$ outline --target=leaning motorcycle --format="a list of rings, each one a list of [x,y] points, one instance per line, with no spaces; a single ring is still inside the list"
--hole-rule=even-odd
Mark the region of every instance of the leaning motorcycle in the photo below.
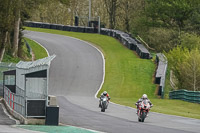
[[[139,103],[138,108],[139,106],[139,109],[137,113],[138,117],[138,121],[140,122],[144,122],[145,118],[147,117],[147,113],[148,113],[151,107],[148,101],[149,100],[143,100],[143,101]]]
[[[105,112],[105,108],[106,110],[108,106],[108,98],[105,96],[101,96],[100,101],[101,112]]]

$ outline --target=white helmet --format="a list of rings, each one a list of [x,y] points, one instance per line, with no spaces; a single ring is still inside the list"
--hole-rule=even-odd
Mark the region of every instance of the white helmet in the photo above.
[[[143,94],[142,99],[147,99],[147,95],[145,94]]]
[[[105,92],[104,90],[103,95],[106,96],[107,94],[106,90]]]

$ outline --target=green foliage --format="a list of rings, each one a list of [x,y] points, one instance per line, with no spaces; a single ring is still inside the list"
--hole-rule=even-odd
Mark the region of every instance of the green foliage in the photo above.
[[[184,57],[186,57],[184,61],[180,67],[180,76],[183,77],[182,89],[185,89],[195,91],[200,91],[200,53],[198,49],[194,49],[189,52],[191,53],[185,53],[188,54]]]
[[[188,48],[191,52],[192,49],[196,49],[196,48],[200,50],[200,39],[198,35],[194,34],[185,33],[184,35],[183,33],[181,40],[181,44],[182,46]]]
[[[163,50],[168,51],[172,49],[174,46],[175,48],[175,44],[177,44],[178,40],[177,38],[178,34],[177,32],[171,29],[163,28],[150,28],[148,32],[148,34],[146,38],[145,38],[150,45],[151,43],[151,47],[155,48],[157,52],[163,52]]]
[[[199,49],[200,45],[200,40],[196,35],[190,34],[185,34],[183,39],[182,37],[182,45],[180,46],[178,46],[166,54],[167,56],[170,68],[173,72],[178,80],[178,88],[180,89],[195,90],[199,90],[200,86],[200,54]]]
[[[183,89],[182,86],[183,88],[184,77],[182,77],[180,67],[181,67],[183,62],[185,62],[187,55],[188,57],[189,51],[187,48],[183,48],[179,46],[177,46],[177,47],[171,50],[169,51],[171,52],[165,53],[167,57],[169,66],[170,68],[174,73],[179,82],[178,87],[179,88]]]
[[[2,61],[3,62],[9,62],[18,63],[20,60],[21,59],[17,57],[15,58],[14,58],[10,55],[7,53],[4,55],[4,57]]]
[[[29,20],[33,21],[44,22],[52,23],[61,24],[69,25],[69,20],[72,19],[68,16],[70,16],[69,9],[68,10],[69,5],[68,0],[48,0],[48,1],[41,4],[38,4],[38,6],[37,10],[34,10],[34,13],[30,13],[31,17]]]
[[[182,33],[186,32],[193,33],[191,32],[199,33],[200,24],[200,13],[199,9],[200,5],[200,1],[194,0],[144,0],[146,1],[144,10],[139,12],[140,15],[136,17],[134,21],[131,26],[132,30],[132,33],[137,34],[135,35],[139,34],[149,45],[151,47],[155,48],[157,52],[168,51],[181,44],[183,40],[181,39],[185,38],[185,34],[183,37]]]
[[[60,2],[61,3],[67,5],[69,5],[69,1],[71,0],[59,0]]]
[[[0,4],[1,2],[0,7],[0,35],[2,35],[2,31],[10,31],[13,26],[12,23],[14,19],[13,13],[14,15],[13,10],[14,2],[11,0],[0,0]]]
[[[29,52],[25,42],[24,39],[19,46],[20,46],[19,49],[18,53],[20,53],[20,55],[18,55],[19,59],[20,57],[22,61],[23,60],[30,61],[32,56]]]
[[[0,61],[3,59],[5,51],[6,53],[6,55],[11,55],[15,57],[18,56],[21,58],[27,58],[21,56],[25,56],[27,55],[23,53],[23,42],[21,42],[22,40],[21,27],[22,29],[21,24],[23,24],[24,20],[30,18],[30,13],[37,8],[39,4],[43,3],[43,0],[0,0],[0,45]]]
[[[6,52],[2,61],[5,62],[12,62],[16,63],[20,61],[20,60],[29,61],[30,61],[32,56],[31,55],[30,53],[29,53],[24,41],[22,41],[19,49],[20,55],[19,57],[13,57],[9,51]]]
[[[196,9],[193,7],[196,7],[196,0],[152,0],[154,1],[147,0],[148,2],[146,12],[147,16],[151,17],[153,21],[154,20],[158,20],[157,21],[161,20],[166,26],[170,26],[182,28],[184,27],[184,21],[188,20],[189,17],[194,13]]]

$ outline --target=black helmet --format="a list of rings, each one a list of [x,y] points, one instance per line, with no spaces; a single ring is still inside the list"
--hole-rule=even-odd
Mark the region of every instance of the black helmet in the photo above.
[[[106,96],[107,94],[106,90],[105,92],[104,90],[103,95]]]

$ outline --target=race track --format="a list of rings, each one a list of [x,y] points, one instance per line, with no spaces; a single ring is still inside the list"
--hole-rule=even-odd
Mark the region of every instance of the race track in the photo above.
[[[154,113],[150,113],[148,118],[146,119],[144,123],[138,123],[135,109],[111,103],[105,113],[100,112],[100,108],[98,108],[98,99],[95,98],[95,94],[99,89],[102,83],[104,74],[104,62],[102,54],[98,50],[87,43],[86,42],[69,37],[64,36],[38,32],[29,31],[25,31],[24,36],[34,40],[38,42],[44,46],[49,51],[50,55],[56,54],[56,58],[52,62],[51,66],[50,71],[49,94],[57,96],[57,100],[60,107],[60,123],[70,125],[91,129],[103,132],[114,133],[131,133],[135,132],[140,133],[190,133],[194,132],[198,133],[200,130],[200,120]]]

